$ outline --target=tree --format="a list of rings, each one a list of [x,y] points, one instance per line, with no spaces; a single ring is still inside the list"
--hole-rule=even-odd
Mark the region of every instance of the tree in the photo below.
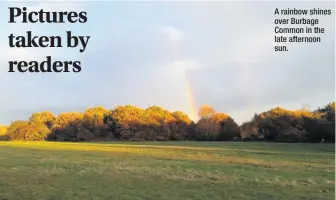
[[[304,125],[304,117],[310,118],[314,116],[310,111],[302,110],[297,110],[293,111],[285,109],[278,107],[262,113],[258,115],[256,115],[254,119],[257,125],[258,130],[260,131],[262,136],[267,140],[271,141],[284,142],[293,142],[304,141],[306,137],[306,132],[303,127]]]
[[[88,129],[95,137],[105,137],[108,135],[108,131],[105,125],[104,120],[105,116],[108,114],[108,110],[101,106],[97,106],[99,107],[89,108],[84,112],[83,117],[83,124],[87,130]]]
[[[335,142],[335,112],[336,104],[335,102],[331,102],[322,108],[317,109],[314,113],[314,114],[319,117],[315,117],[315,121],[309,121],[310,123],[306,125],[310,125],[309,134],[309,135],[314,138],[311,140],[316,141],[321,141],[322,139],[329,142]]]
[[[85,128],[83,121],[83,114],[79,112],[65,112],[67,113],[62,113],[58,115],[58,116],[55,120],[52,128],[52,132],[47,139],[51,140],[72,141],[77,141],[88,140],[92,139],[92,134],[89,130]]]
[[[213,107],[212,107],[208,105],[202,105],[199,109],[198,115],[201,119],[205,119],[209,118],[214,114],[216,113]]]
[[[242,140],[256,140],[260,139],[259,132],[258,128],[254,120],[252,120],[248,122],[244,122],[240,127],[240,136]]]
[[[7,132],[8,128],[9,127],[0,125],[0,140],[8,140],[8,137]]]
[[[210,105],[205,105],[201,106],[199,112],[200,120],[196,123],[190,120],[187,114],[180,111],[171,112],[158,106],[151,106],[145,109],[130,105],[119,106],[110,111],[100,106],[86,109],[84,113],[76,112],[72,112],[62,113],[57,116],[48,111],[33,113],[28,121],[20,120],[12,122],[8,127],[0,126],[0,139],[19,140],[42,140],[77,141],[97,139],[99,140],[108,138],[119,140],[214,140],[219,141],[239,139],[246,140],[264,140],[278,142],[318,142],[322,140],[329,142],[335,142],[335,101],[314,111],[310,111],[306,109],[292,110],[288,110],[278,107],[255,115],[251,120],[244,123],[239,127],[232,117],[224,113],[218,113]]]
[[[174,111],[172,114],[172,115],[175,119],[177,121],[183,123],[187,125],[191,123],[191,120],[187,114],[183,112],[179,111]]]
[[[214,125],[211,119],[214,114],[216,113],[214,109],[211,106],[207,105],[203,105],[201,106],[200,106],[198,114],[200,118],[200,119],[198,122],[198,131],[197,131],[200,135],[199,139],[202,140],[214,140],[216,133],[212,131],[215,127],[212,126]]]
[[[52,126],[54,121],[56,118],[53,113],[52,113],[48,111],[44,111],[44,112],[33,113],[29,119],[29,122],[32,123],[42,123],[46,125],[47,127],[47,128],[51,129]]]
[[[23,129],[26,128],[28,124],[29,126],[29,122],[27,121],[22,120],[18,120],[13,122],[9,125],[7,132],[7,134],[10,140],[26,140],[27,132]]]
[[[227,116],[227,117],[222,119],[219,121],[220,127],[219,133],[216,139],[216,140],[221,141],[226,141],[230,140],[237,139],[240,137],[240,130],[238,125],[237,124],[231,117]]]
[[[115,123],[115,129],[114,136],[116,139],[127,140],[134,138],[138,139],[142,137],[141,127],[145,124],[145,111],[142,109],[135,106],[129,105],[125,105],[127,106],[119,106],[112,110],[110,114],[110,122]]]
[[[249,123],[251,124],[243,124],[241,127],[241,136],[245,138],[246,130],[250,129],[250,134],[253,128],[254,136],[257,129],[258,133],[258,137],[269,141],[284,142],[314,142],[321,141],[322,137],[326,141],[330,141],[334,142],[335,138],[335,126],[334,115],[335,109],[334,103],[330,103],[323,108],[320,108],[313,112],[306,109],[292,110],[288,110],[278,107],[264,112],[260,114],[256,114],[253,119]]]
[[[189,138],[190,129],[192,121],[186,113],[180,111],[176,111],[170,114],[175,118],[174,122],[171,122],[172,136],[172,140],[180,140]]]
[[[8,127],[6,126],[4,126],[0,125],[0,136],[8,134],[7,133],[7,131]]]

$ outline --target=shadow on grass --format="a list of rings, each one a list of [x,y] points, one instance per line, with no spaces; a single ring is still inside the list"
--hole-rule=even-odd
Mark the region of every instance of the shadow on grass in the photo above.
[[[207,151],[208,152],[194,151],[180,151],[180,149],[156,148],[149,148],[141,146],[132,146],[126,145],[122,146],[118,145],[114,145],[108,146],[100,144],[90,143],[90,145],[84,145],[88,143],[79,143],[79,145],[75,145],[71,143],[43,142],[1,142],[0,146],[7,148],[16,148],[33,149],[43,151],[56,151],[69,152],[69,154],[77,155],[73,152],[79,152],[88,154],[101,153],[112,155],[129,156],[134,156],[142,158],[149,158],[169,160],[187,161],[202,162],[212,164],[210,163],[227,164],[241,164],[260,167],[272,168],[276,169],[281,168],[285,168],[293,170],[301,170],[305,167],[305,170],[316,170],[316,169],[329,171],[334,169],[334,166],[332,166],[327,163],[316,163],[304,161],[275,160],[269,160],[269,157],[262,158],[262,153],[260,157],[244,155],[243,156],[233,152],[236,150],[230,151],[233,153],[228,155],[219,154]],[[250,153],[258,155],[256,152],[248,152]],[[276,158],[276,154],[274,154],[274,158]],[[272,155],[271,153],[267,155]]]

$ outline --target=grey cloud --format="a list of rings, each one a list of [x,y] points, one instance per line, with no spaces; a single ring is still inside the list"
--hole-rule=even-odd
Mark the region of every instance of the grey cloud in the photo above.
[[[193,80],[196,96],[198,102],[203,103],[211,104],[225,112],[240,110],[247,106],[255,105],[256,106],[272,104],[279,104],[287,102],[306,102],[318,98],[319,95],[323,96],[328,95],[331,102],[335,92],[335,88],[334,84],[335,76],[332,62],[322,62],[315,59],[306,59],[306,62],[297,62],[291,63],[287,62],[256,64],[247,66],[252,70],[243,72],[248,68],[243,65],[231,63],[229,68],[235,68],[238,70],[227,70],[225,64],[221,67],[205,69],[192,73],[188,76]]]
[[[272,30],[273,11],[275,7],[316,7],[317,3],[265,2],[181,2],[141,3],[141,8],[147,8],[141,12],[135,6],[130,14],[120,10],[117,16],[115,12],[92,14],[90,25],[94,25],[89,32],[92,37],[87,50],[82,56],[71,56],[72,59],[78,59],[82,61],[83,68],[81,74],[47,74],[43,75],[1,74],[0,89],[7,92],[0,100],[1,108],[1,123],[13,119],[29,117],[32,112],[50,108],[55,112],[73,110],[83,110],[87,107],[98,104],[110,108],[115,104],[132,104],[144,107],[150,104],[158,104],[164,107],[175,107],[186,110],[184,97],[183,80],[170,76],[164,77],[160,67],[178,60],[190,59],[201,65],[203,69],[190,71],[187,75],[191,83],[198,104],[211,104],[220,111],[236,113],[251,107],[259,108],[263,105],[274,105],[294,102],[296,104],[315,102],[326,102],[333,99],[335,91],[334,81],[335,77],[334,27],[335,23],[324,23],[328,31],[323,38],[323,43],[308,45],[298,44],[291,47],[289,52],[277,53],[272,52]],[[177,48],[170,48],[165,37],[158,29],[162,26],[171,26],[185,33],[184,42]],[[116,4],[106,3],[86,3],[88,9],[92,5],[114,9]],[[331,3],[325,3],[326,8],[334,5]],[[245,118],[249,118],[253,113],[246,113]],[[237,62],[229,62],[233,56]],[[76,30],[81,31],[78,25]]]

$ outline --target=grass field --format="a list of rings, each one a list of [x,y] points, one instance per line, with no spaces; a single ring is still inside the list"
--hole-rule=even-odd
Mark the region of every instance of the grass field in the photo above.
[[[246,199],[267,200],[278,199],[291,200],[300,199],[333,200],[335,196],[335,175],[334,144],[291,144],[269,143],[217,142],[159,142],[137,143],[67,143],[45,142],[0,142],[0,200],[6,200],[22,199],[27,200],[49,199],[57,200],[76,199],[83,200],[87,199],[144,200],[186,200],[190,199],[201,200],[241,200]]]

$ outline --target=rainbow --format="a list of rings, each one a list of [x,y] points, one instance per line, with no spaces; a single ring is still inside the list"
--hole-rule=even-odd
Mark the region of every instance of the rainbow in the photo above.
[[[184,83],[187,96],[187,103],[189,108],[188,109],[188,114],[192,121],[197,122],[198,118],[197,109],[198,111],[195,100],[191,86],[191,85],[185,73],[184,76]]]

